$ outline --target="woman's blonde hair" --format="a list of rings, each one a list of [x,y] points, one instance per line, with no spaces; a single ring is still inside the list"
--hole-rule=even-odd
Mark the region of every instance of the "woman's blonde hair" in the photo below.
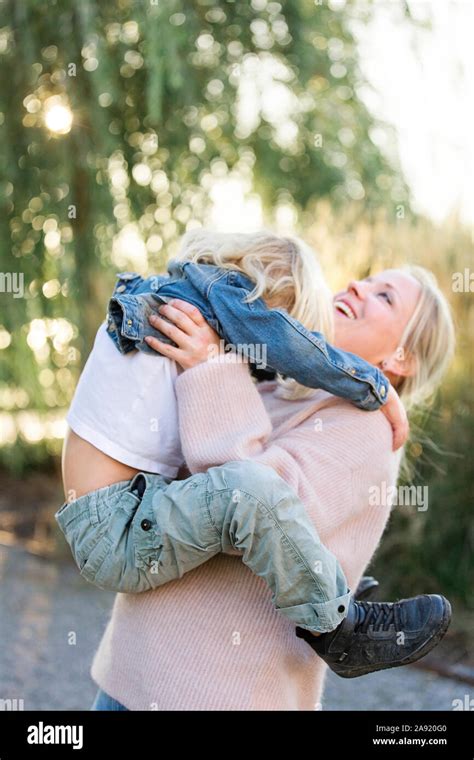
[[[324,279],[316,254],[311,247],[296,236],[281,236],[266,230],[253,233],[220,233],[200,228],[187,232],[183,237],[176,259],[210,264],[244,273],[254,284],[254,288],[244,300],[250,302],[261,297],[270,308],[282,308],[309,330],[321,332],[329,342],[333,336],[333,313],[331,293]],[[306,388],[290,378],[284,378],[278,375],[279,396],[290,399],[306,397],[314,394],[314,389]]]
[[[420,266],[410,265],[400,269],[415,278],[421,287],[421,293],[414,312],[405,329],[400,342],[400,347],[405,357],[414,362],[414,372],[409,376],[401,378],[397,385],[397,391],[402,399],[407,410],[427,405],[431,402],[444,374],[452,360],[455,348],[455,330],[450,307],[446,298],[439,288],[435,276],[428,270]]]

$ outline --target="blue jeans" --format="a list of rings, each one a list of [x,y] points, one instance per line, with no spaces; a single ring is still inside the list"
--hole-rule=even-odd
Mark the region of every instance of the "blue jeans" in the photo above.
[[[105,692],[99,688],[96,695],[95,699],[90,709],[92,711],[128,711],[128,709],[119,702],[111,697]]]
[[[249,460],[241,460],[214,467],[183,480],[170,481],[162,476],[139,472],[129,481],[123,481],[87,494],[62,506],[55,516],[70,546],[82,577],[101,588],[126,593],[147,591],[179,578],[221,552],[240,555],[245,565],[265,580],[273,593],[272,601],[278,611],[298,626],[318,632],[333,631],[347,614],[351,594],[339,563],[321,542],[318,534],[297,494],[271,467]]]

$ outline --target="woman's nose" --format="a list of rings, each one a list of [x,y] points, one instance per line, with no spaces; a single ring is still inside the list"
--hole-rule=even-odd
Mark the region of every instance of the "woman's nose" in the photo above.
[[[366,282],[353,280],[348,283],[348,292],[352,292],[357,298],[363,299],[365,295],[365,288]]]

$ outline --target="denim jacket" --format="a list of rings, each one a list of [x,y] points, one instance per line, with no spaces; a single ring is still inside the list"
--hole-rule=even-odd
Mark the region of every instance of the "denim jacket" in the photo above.
[[[156,275],[146,278],[131,272],[120,273],[108,308],[107,331],[119,350],[124,353],[137,349],[150,353],[155,353],[144,340],[145,336],[152,335],[175,346],[172,340],[152,327],[148,320],[149,315],[157,312],[160,305],[176,298],[192,303],[230,348],[236,347],[239,353],[258,366],[270,368],[283,375],[293,378],[304,386],[323,389],[339,397],[346,398],[362,409],[371,411],[379,408],[387,399],[389,383],[381,371],[358,356],[338,349],[328,343],[320,333],[310,331],[280,308],[269,309],[261,297],[247,304],[242,300],[254,287],[254,283],[242,273],[212,265],[170,260],[167,275]]]

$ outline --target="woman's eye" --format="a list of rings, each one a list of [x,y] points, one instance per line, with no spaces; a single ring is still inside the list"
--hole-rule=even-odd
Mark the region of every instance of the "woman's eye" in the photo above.
[[[390,294],[387,292],[382,292],[378,295],[386,299],[386,301],[390,304],[392,304],[392,300]]]

